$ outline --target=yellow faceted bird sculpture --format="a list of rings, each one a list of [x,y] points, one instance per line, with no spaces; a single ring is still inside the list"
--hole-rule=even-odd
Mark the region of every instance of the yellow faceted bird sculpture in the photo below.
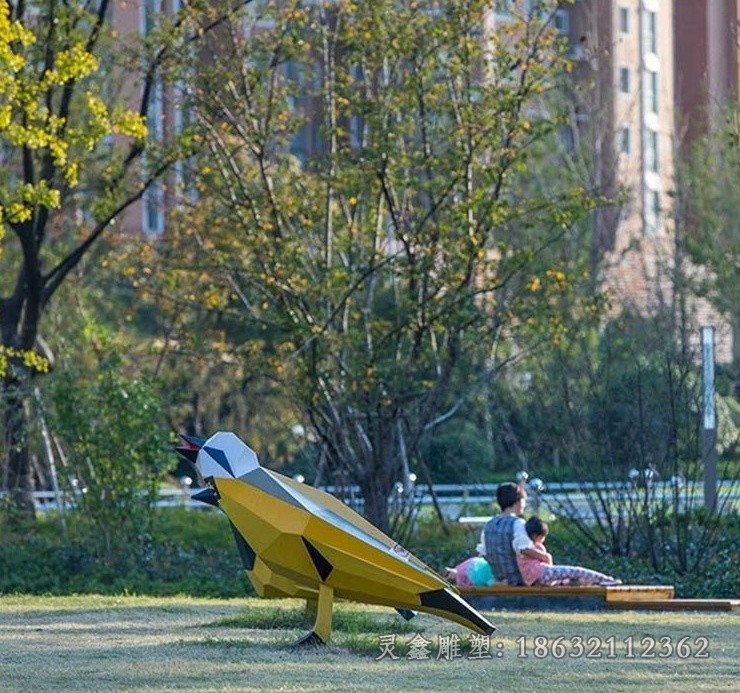
[[[176,450],[193,462],[208,486],[192,497],[218,507],[227,515],[248,577],[259,595],[265,597],[298,597],[307,599],[316,614],[315,626],[299,643],[325,643],[330,640],[333,601],[334,597],[396,608],[405,618],[410,618],[417,609],[451,620],[482,634],[491,634],[496,628],[459,596],[452,586],[426,565],[332,495],[260,466],[256,454],[232,432],[218,432],[206,440],[182,435],[184,444]]]

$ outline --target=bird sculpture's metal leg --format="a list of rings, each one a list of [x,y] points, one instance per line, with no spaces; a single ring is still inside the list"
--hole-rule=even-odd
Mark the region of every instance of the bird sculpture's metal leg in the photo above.
[[[330,641],[331,635],[333,600],[334,589],[325,584],[321,583],[319,585],[318,602],[307,601],[307,613],[309,613],[309,609],[313,610],[313,604],[316,603],[316,617],[313,629],[294,644],[299,645],[321,645],[326,644]]]

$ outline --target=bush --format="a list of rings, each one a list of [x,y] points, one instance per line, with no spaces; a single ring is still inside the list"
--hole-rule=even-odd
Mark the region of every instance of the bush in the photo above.
[[[183,593],[195,596],[218,597],[244,596],[253,592],[247,580],[226,518],[219,513],[192,511],[181,509],[164,509],[155,512],[152,534],[142,554],[135,562],[131,562],[129,553],[123,548],[128,560],[109,563],[98,558],[96,545],[86,534],[85,525],[79,523],[74,513],[67,516],[69,539],[65,542],[52,522],[43,517],[27,536],[7,539],[0,547],[0,593],[60,594],[91,593],[111,594],[130,593],[164,596]]]
[[[407,543],[406,548],[432,568],[439,572],[443,572],[445,567],[452,567],[475,554],[475,548],[481,532],[473,530],[463,525],[448,523],[446,532],[441,529],[438,521],[434,517],[417,522],[414,534]]]
[[[97,545],[98,556],[112,567],[120,569],[125,561],[136,563],[151,531],[153,506],[160,484],[172,462],[172,454],[166,449],[167,431],[160,413],[163,409],[154,383],[121,375],[116,359],[100,365],[93,378],[88,383],[79,371],[72,369],[57,374],[50,388],[52,406],[50,420],[66,445],[69,458],[67,473],[73,475],[77,484],[70,489],[75,495],[75,503],[83,511],[76,520],[90,524],[87,537],[89,546]],[[63,477],[64,484],[73,480]]]
[[[737,547],[740,543],[740,515],[728,514],[719,519],[720,526],[701,569],[681,575],[667,563],[661,572],[654,571],[649,556],[639,553],[626,557],[603,555],[596,560],[567,523],[556,519],[549,521],[550,533],[547,540],[547,545],[556,562],[590,567],[622,579],[627,584],[655,584],[674,585],[678,598],[737,598],[740,593],[740,573],[737,569]],[[418,524],[416,533],[406,547],[435,570],[442,571],[445,566],[452,566],[473,555],[480,536],[480,530],[457,525],[449,525],[449,534],[445,534],[432,519]]]
[[[471,422],[457,420],[427,434],[421,445],[421,456],[425,460],[434,483],[453,484],[476,483],[485,478],[487,482],[490,475],[490,463],[493,452],[491,445],[477,427]]]
[[[70,529],[69,541],[63,541],[55,523],[43,517],[25,536],[9,535],[0,547],[0,593],[57,594],[90,593],[113,594],[129,593],[162,596],[181,594],[204,597],[230,598],[254,594],[245,576],[227,519],[222,513],[169,508],[156,511],[154,529],[144,555],[136,565],[126,570],[115,570],[98,560],[78,528],[73,514],[66,519]],[[701,570],[681,576],[669,568],[661,572],[653,570],[647,557],[639,555],[628,557],[602,556],[596,562],[564,521],[552,520],[547,543],[557,562],[582,564],[614,575],[631,584],[670,584],[675,586],[677,598],[736,598],[740,593],[740,573],[736,565],[736,548],[740,542],[740,517],[731,515],[721,518],[722,526]],[[446,534],[433,518],[419,522],[406,548],[438,572],[474,555],[481,531],[449,523]]]

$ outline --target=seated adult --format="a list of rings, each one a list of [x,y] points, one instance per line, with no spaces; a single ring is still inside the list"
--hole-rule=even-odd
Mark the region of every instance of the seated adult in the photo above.
[[[497,487],[496,498],[502,512],[488,521],[484,528],[485,557],[489,562],[497,579],[510,585],[523,585],[524,582],[517,563],[517,554],[545,562],[548,557],[547,552],[542,552],[535,547],[525,528],[525,521],[520,517],[524,511],[527,495],[524,486],[505,482]]]

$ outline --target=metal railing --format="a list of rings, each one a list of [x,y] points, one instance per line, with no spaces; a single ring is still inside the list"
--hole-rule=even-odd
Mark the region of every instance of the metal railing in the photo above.
[[[488,505],[493,509],[497,484],[437,484],[432,487],[433,493],[425,486],[417,486],[413,491],[413,502],[420,507],[431,507],[435,500],[447,518],[470,524],[480,524],[490,519],[490,515],[462,515],[469,506]],[[546,488],[534,498],[530,497],[530,501],[553,512],[566,502],[586,505],[586,495],[591,492],[622,494],[628,489],[624,482],[561,482],[548,484]],[[184,486],[180,488],[166,486],[159,491],[159,500],[154,504],[158,507],[180,507],[206,509],[210,507],[191,498],[201,489]],[[61,503],[68,508],[73,507],[83,491],[79,490],[75,493],[64,493],[61,500],[54,491],[36,491],[33,496],[37,512],[42,512],[59,509]],[[330,486],[320,487],[357,511],[362,512],[364,503],[359,486]],[[740,486],[729,479],[718,482],[719,493],[731,504],[740,504]],[[670,482],[655,482],[651,494],[668,495],[672,493]],[[698,484],[692,501],[694,506],[702,504],[701,489]],[[393,503],[394,499],[390,498],[389,503]]]

